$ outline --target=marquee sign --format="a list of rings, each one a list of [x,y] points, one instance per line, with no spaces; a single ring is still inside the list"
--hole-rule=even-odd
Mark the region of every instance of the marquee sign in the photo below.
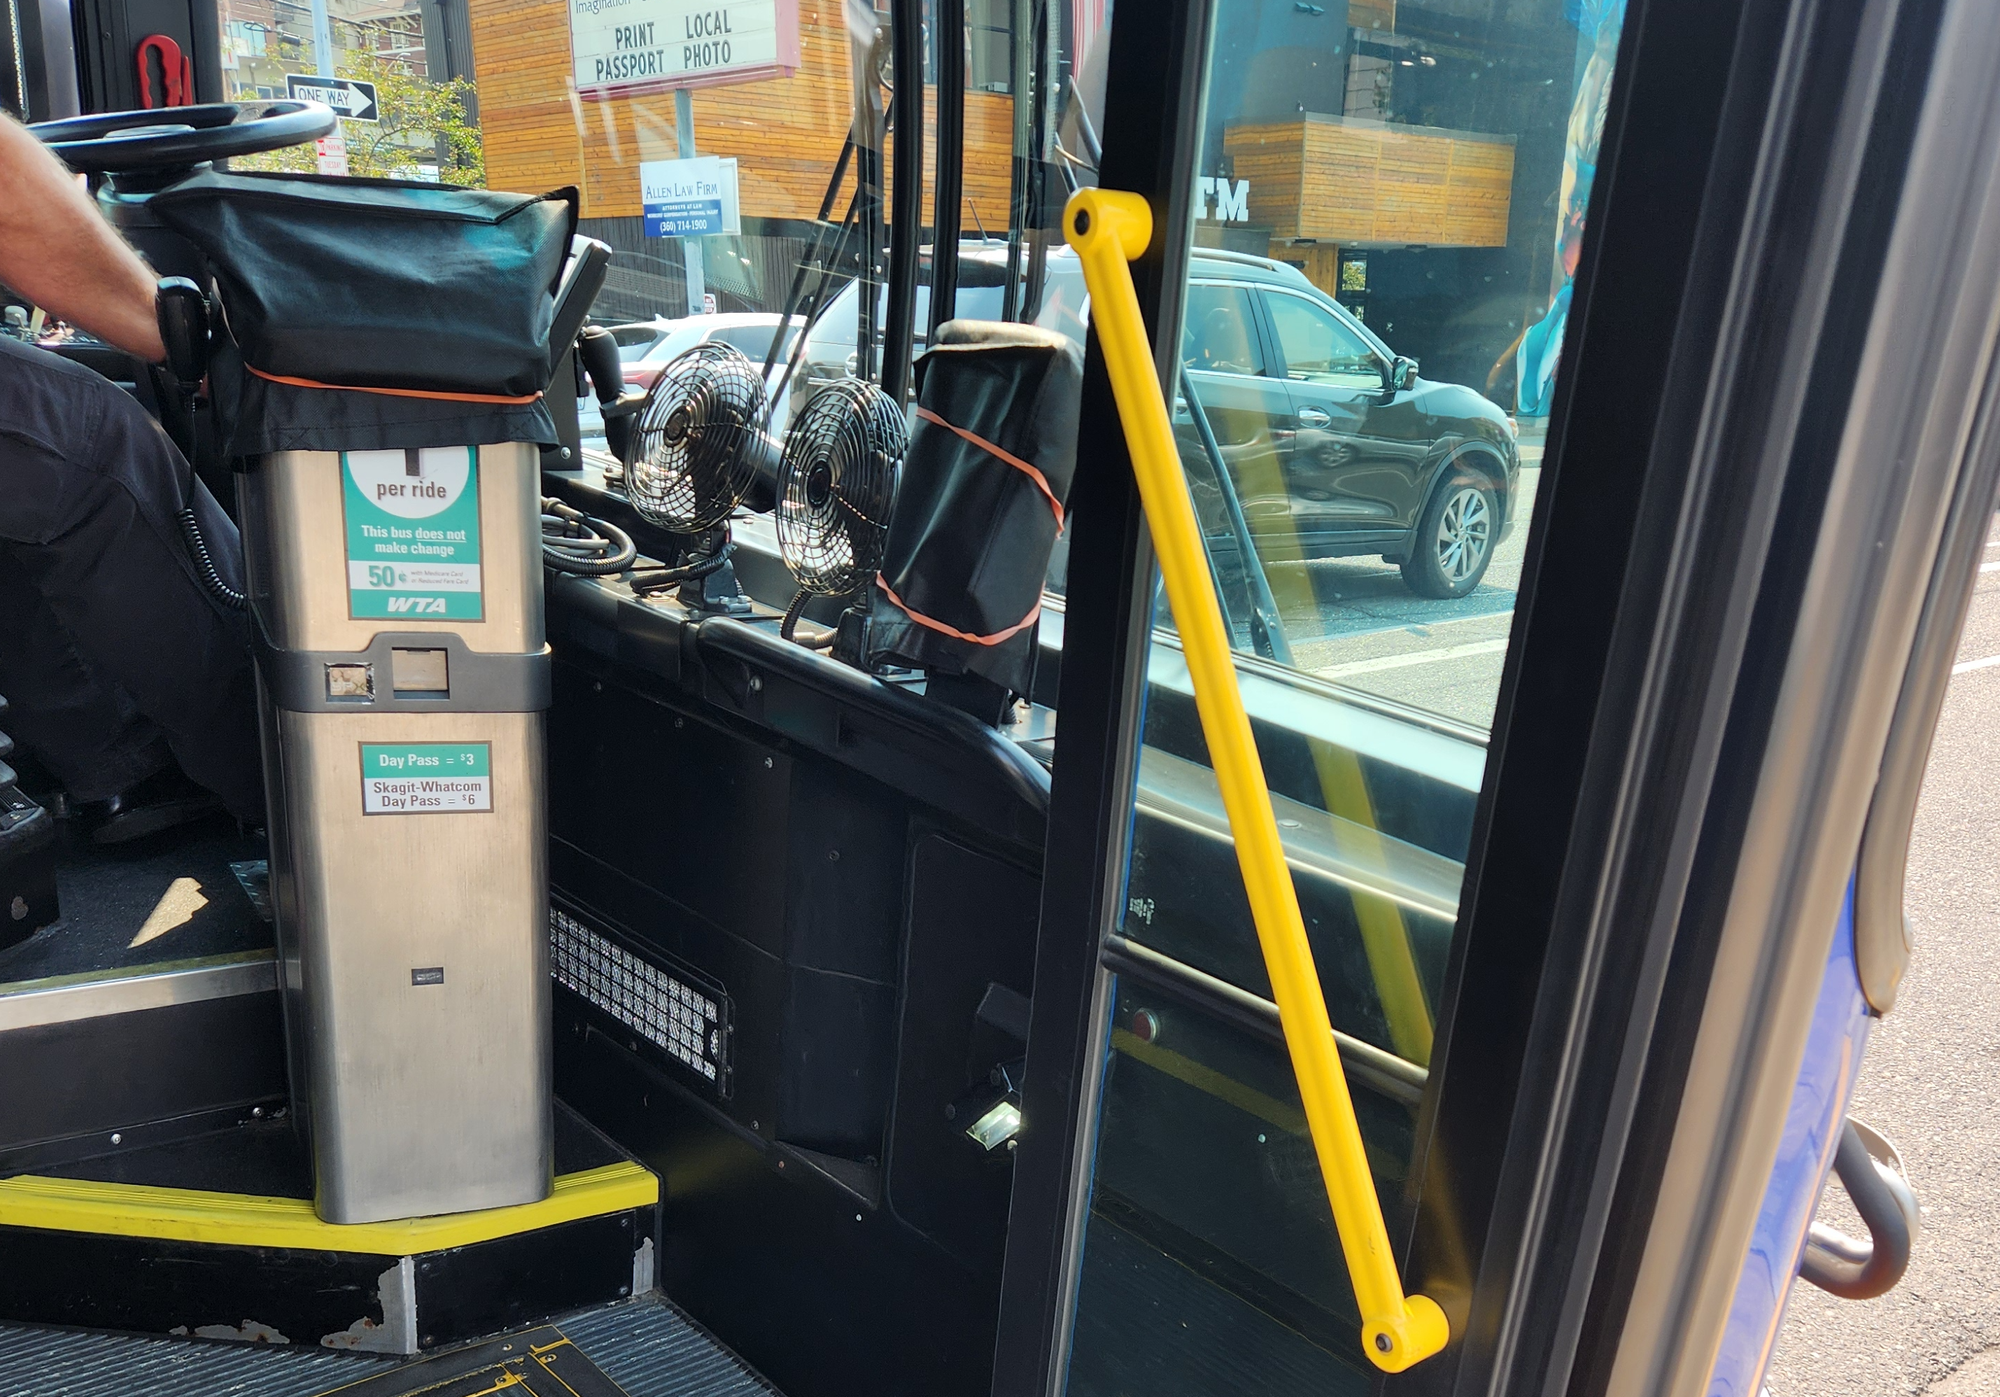
[[[799,0],[569,0],[575,87],[583,98],[596,99],[738,83],[791,75],[800,66]]]

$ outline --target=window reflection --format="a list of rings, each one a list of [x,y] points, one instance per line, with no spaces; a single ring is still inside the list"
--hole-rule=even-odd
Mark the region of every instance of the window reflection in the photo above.
[[[1249,375],[1265,373],[1262,357],[1255,344],[1255,326],[1249,293],[1245,290],[1207,284],[1191,285],[1186,304],[1183,360],[1190,370]]]

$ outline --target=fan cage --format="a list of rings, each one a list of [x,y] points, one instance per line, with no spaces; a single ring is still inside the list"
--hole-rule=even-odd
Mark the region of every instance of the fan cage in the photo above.
[[[905,415],[877,385],[850,378],[830,385],[811,398],[786,440],[775,524],[782,555],[802,590],[823,596],[847,596],[866,586],[881,566],[898,476],[909,443]]]
[[[650,522],[678,533],[695,533],[722,525],[741,503],[755,482],[759,429],[765,410],[766,388],[759,369],[736,347],[720,341],[707,341],[679,355],[664,368],[640,414],[632,460],[626,472],[627,495],[637,512]]]

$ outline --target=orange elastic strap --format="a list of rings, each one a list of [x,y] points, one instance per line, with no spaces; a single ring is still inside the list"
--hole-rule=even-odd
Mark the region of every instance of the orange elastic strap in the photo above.
[[[1064,512],[1062,506],[1053,493],[1045,477],[1036,467],[989,441],[946,420],[928,409],[919,406],[915,411],[918,418],[943,427],[1030,477],[1047,499],[1052,509],[1059,531],[1064,527]]]
[[[454,393],[366,386],[329,384],[302,378],[271,374],[246,364],[246,368],[255,376],[268,381],[297,387],[354,392],[409,398],[508,405],[524,405],[534,403],[544,396],[539,392],[522,396],[512,396]]]
[[[882,575],[878,573],[876,584],[891,603],[921,626],[959,640],[984,646],[997,646],[1032,625],[1038,618],[1040,607],[1039,600],[1022,621],[1000,632],[990,635],[981,635],[965,632],[914,610],[895,593]]]

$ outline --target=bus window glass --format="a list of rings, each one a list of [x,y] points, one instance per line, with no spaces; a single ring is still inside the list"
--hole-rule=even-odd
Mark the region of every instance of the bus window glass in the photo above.
[[[1392,1238],[1406,1235],[1405,1191],[1540,461],[1622,12],[1621,0],[1528,0],[1502,9],[1452,0],[1357,0],[1337,8],[1268,0],[1217,0],[1200,149],[1188,169],[1195,217],[1172,419],[1317,966]],[[1368,1392],[1374,1377],[1283,1038],[1171,615],[1156,602],[1126,887],[1103,953],[1112,978],[1067,1373],[1071,1397],[1192,1397],[1250,1391]],[[1040,322],[1080,337],[1090,309],[1079,278],[1055,258]]]
[[[574,184],[582,196],[579,231],[610,244],[616,256],[592,318],[613,330],[627,364],[657,364],[708,338],[731,343],[761,363],[789,307],[802,334],[788,334],[767,381],[786,384],[787,415],[832,379],[880,373],[894,140],[886,113],[893,87],[886,9],[818,0],[742,0],[703,8],[658,0],[216,0],[226,90],[237,101],[297,91],[342,105],[339,134],[319,144],[238,160],[238,167],[428,180],[532,191]],[[1010,264],[1017,279],[1013,311],[1021,315],[1035,231],[1017,175],[1016,143],[1036,150],[1030,103],[1056,95],[1035,77],[1068,30],[1062,17],[1052,38],[1041,7],[996,0],[967,5],[959,315],[998,319],[1007,308]],[[925,61],[925,226],[930,227],[938,108],[934,51]],[[919,350],[929,326],[929,247],[926,233],[915,318]],[[587,447],[604,447],[593,397],[582,400]],[[856,279],[874,264],[874,313],[864,318]],[[799,361],[787,381],[784,366],[795,347]]]

